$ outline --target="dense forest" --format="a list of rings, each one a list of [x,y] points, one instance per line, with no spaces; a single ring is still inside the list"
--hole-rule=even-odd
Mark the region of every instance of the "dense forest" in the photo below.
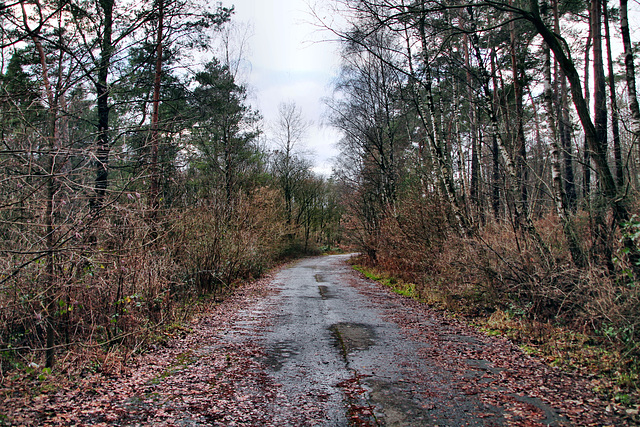
[[[379,269],[370,274],[391,283],[401,280],[399,290],[457,312],[493,318],[498,323],[517,323],[532,345],[539,347],[554,326],[571,330],[568,340],[583,348],[598,343],[614,348],[615,360],[607,369],[622,369],[618,383],[631,384],[637,377],[638,335],[640,328],[638,282],[640,270],[638,199],[638,144],[640,117],[636,88],[634,49],[630,36],[628,2],[608,6],[607,1],[500,1],[458,2],[345,0],[335,5],[348,24],[333,30],[342,42],[343,63],[334,98],[330,102],[333,124],[344,132],[338,178],[353,195],[346,207],[345,227],[365,256],[364,262]],[[594,359],[608,359],[610,354],[596,352]]]
[[[313,175],[310,160],[299,150],[308,126],[296,104],[282,102],[272,141],[264,141],[261,115],[251,107],[239,73],[243,42],[233,23],[233,7],[205,7],[191,0],[157,0],[148,2],[19,0],[0,3],[0,234],[0,350],[3,372],[37,359],[52,367],[58,356],[74,352],[140,348],[154,339],[154,334],[188,317],[202,300],[221,298],[243,280],[255,278],[286,257],[332,249],[340,244],[362,254],[360,262],[401,282],[405,293],[471,315],[514,317],[567,328],[616,349],[617,372],[624,371],[629,384],[636,380],[640,318],[640,219],[638,213],[640,117],[627,0],[611,6],[604,0],[439,2],[402,0],[341,0],[322,5],[341,18],[340,24],[325,22],[319,10],[314,17],[340,40],[342,64],[331,99],[327,103],[331,124],[343,133],[332,178]]]
[[[21,1],[0,3],[0,161],[2,188],[0,195],[0,340],[2,371],[26,365],[31,359],[52,367],[58,356],[119,348],[134,350],[154,341],[156,335],[193,314],[202,298],[219,299],[241,281],[259,276],[277,260],[333,246],[340,237],[337,229],[340,211],[333,183],[310,172],[311,162],[298,150],[308,126],[296,104],[283,101],[272,141],[263,141],[261,115],[248,104],[246,87],[239,81],[244,33],[231,20],[234,11],[219,4],[209,8],[189,1],[124,2],[110,0],[93,2]]]

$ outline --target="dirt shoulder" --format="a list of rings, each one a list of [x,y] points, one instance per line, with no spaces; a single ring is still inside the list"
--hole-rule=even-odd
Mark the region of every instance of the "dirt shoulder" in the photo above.
[[[230,420],[264,420],[264,414],[247,415],[246,399],[240,392],[241,384],[251,378],[252,383],[262,388],[254,397],[253,407],[268,404],[272,388],[257,366],[255,355],[258,349],[250,345],[230,342],[222,338],[249,306],[273,293],[269,285],[271,278],[267,277],[237,289],[233,295],[189,324],[190,334],[170,340],[167,345],[134,358],[114,373],[88,373],[82,378],[55,378],[55,384],[48,380],[45,385],[35,379],[32,384],[17,383],[8,378],[0,390],[0,425],[161,425],[225,423]],[[33,388],[39,388],[43,392],[34,394]]]

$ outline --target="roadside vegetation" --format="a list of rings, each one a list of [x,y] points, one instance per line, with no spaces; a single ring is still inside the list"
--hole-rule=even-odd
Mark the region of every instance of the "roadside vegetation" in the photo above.
[[[634,347],[627,342],[619,339],[612,330],[599,330],[592,327],[598,319],[587,315],[563,312],[558,316],[547,318],[532,315],[531,304],[519,305],[512,295],[488,287],[484,284],[456,286],[439,276],[435,279],[420,278],[407,272],[371,264],[364,256],[352,260],[354,268],[370,279],[389,287],[394,292],[419,301],[435,309],[475,327],[490,336],[501,336],[513,341],[526,353],[540,359],[550,366],[572,373],[597,378],[595,391],[604,395],[613,403],[619,405],[636,414],[640,400],[640,384],[638,376],[640,368]],[[584,306],[590,305],[582,300]]]
[[[512,337],[527,350],[558,366],[603,376],[610,397],[624,404],[638,404],[640,341],[640,245],[638,144],[640,117],[636,89],[635,58],[626,1],[614,4],[596,0],[572,2],[509,1],[458,4],[454,2],[339,0],[332,3],[334,13],[346,17],[340,25],[326,23],[342,41],[342,68],[335,87],[336,96],[328,102],[334,125],[345,132],[336,176],[351,194],[345,206],[345,231],[362,256],[358,262],[370,276],[407,295],[469,319],[489,333]],[[623,53],[616,59],[613,46],[622,47]]]
[[[241,55],[245,31],[232,21],[234,9],[188,1],[156,1],[127,4],[117,1],[44,3],[37,1],[0,5],[0,351],[0,387],[2,393],[55,391],[56,378],[116,372],[133,356],[184,332],[189,319],[209,310],[245,282],[253,280],[286,259],[338,247],[341,237],[337,184],[311,171],[311,162],[301,151],[308,127],[298,106],[283,101],[278,123],[266,124],[248,102]],[[262,130],[267,125],[278,130],[267,142]],[[21,381],[31,387],[12,387]]]

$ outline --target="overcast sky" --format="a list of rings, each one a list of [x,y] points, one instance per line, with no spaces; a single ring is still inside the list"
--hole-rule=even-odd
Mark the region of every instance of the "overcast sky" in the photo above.
[[[295,102],[302,112],[304,118],[313,123],[306,138],[306,148],[314,153],[313,159],[315,170],[327,174],[331,172],[331,159],[337,155],[335,144],[339,138],[337,131],[324,124],[325,108],[321,98],[331,95],[331,83],[338,67],[337,44],[323,41],[331,39],[331,33],[321,31],[314,23],[307,0],[224,0],[223,6],[235,5],[234,22],[250,25],[246,56],[248,68],[244,78],[251,91],[251,102],[264,116],[266,133],[269,138],[269,125],[275,122],[278,116],[278,105],[283,102]]]

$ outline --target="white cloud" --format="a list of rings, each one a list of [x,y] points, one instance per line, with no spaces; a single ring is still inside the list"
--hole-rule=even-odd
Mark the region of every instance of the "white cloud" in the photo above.
[[[297,104],[306,120],[313,122],[306,139],[306,148],[315,153],[313,160],[317,170],[325,174],[330,170],[330,159],[338,154],[335,145],[339,137],[338,132],[322,126],[324,109],[322,99],[328,96],[331,90],[331,81],[336,72],[338,61],[336,44],[322,41],[331,37],[327,32],[322,32],[312,23],[308,5],[304,0],[235,0],[234,4],[236,12],[233,19],[240,22],[248,22],[254,27],[253,35],[250,39],[247,59],[251,64],[251,72],[248,78],[253,96],[252,103],[263,115],[267,124],[276,122],[278,113],[278,104],[291,101]],[[268,138],[268,125],[266,128]]]

